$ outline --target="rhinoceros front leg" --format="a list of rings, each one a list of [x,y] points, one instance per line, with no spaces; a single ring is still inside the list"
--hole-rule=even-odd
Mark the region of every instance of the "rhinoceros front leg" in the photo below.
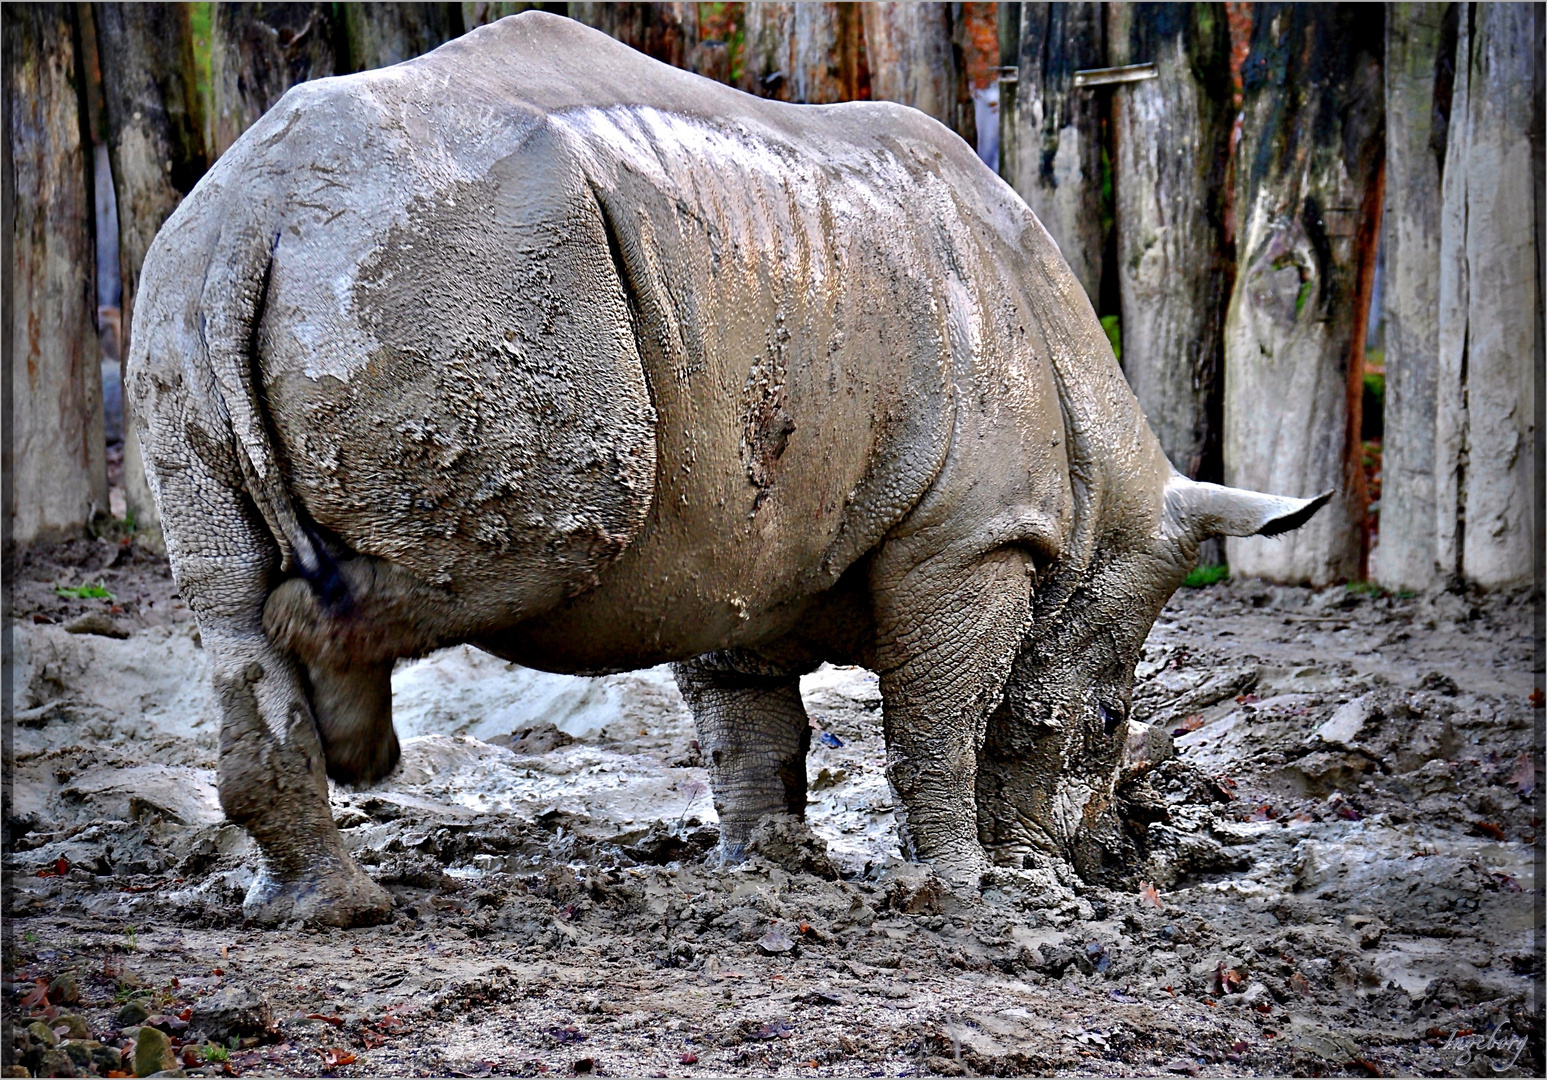
[[[673,665],[678,684],[694,716],[701,746],[707,759],[716,809],[721,823],[720,857],[729,863],[744,859],[749,833],[764,816],[781,813],[804,816],[807,792],[806,761],[812,731],[799,692],[799,675],[772,671],[753,658],[724,651]]]
[[[904,854],[928,862],[960,884],[975,885],[989,864],[979,843],[975,791],[978,751],[982,744],[987,716],[997,702],[1029,620],[1031,584],[1026,553],[1002,548],[983,556],[963,558],[948,552],[919,560],[912,545],[893,540],[882,552],[872,570],[872,592],[876,615],[876,665],[880,678],[890,781],[898,800],[899,832]]]

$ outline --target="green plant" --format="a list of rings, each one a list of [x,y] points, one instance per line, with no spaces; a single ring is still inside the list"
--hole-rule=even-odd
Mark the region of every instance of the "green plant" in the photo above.
[[[100,580],[96,583],[72,587],[56,587],[55,592],[62,597],[78,599],[98,599],[115,600],[114,595],[106,589],[104,581]]]
[[[1227,578],[1229,574],[1228,566],[1223,565],[1208,565],[1197,567],[1189,573],[1183,583],[1184,588],[1198,588],[1213,585]]]
[[[1121,360],[1122,351],[1121,346],[1121,329],[1119,315],[1108,315],[1100,318],[1101,325],[1111,345],[1116,359]]]
[[[137,951],[138,947],[136,927],[131,924],[126,927],[125,932],[125,940],[126,950],[132,952]]]
[[[1356,595],[1380,595],[1384,593],[1383,587],[1374,582],[1366,581],[1356,581],[1347,583],[1345,587],[1348,593]]]
[[[38,939],[36,934],[31,929],[23,932],[23,940],[28,943],[36,943]]]
[[[203,1061],[214,1063],[223,1063],[229,1061],[230,1055],[227,1048],[217,1043],[210,1043],[200,1046],[199,1051]]]

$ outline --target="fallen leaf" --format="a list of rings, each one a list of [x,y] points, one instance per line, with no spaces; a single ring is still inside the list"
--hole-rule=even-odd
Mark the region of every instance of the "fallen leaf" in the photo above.
[[[344,1023],[340,1017],[317,1013],[306,1014],[305,1018],[325,1022],[335,1026],[340,1026]]]
[[[327,1068],[334,1068],[356,1062],[356,1057],[352,1052],[339,1048],[328,1048],[323,1054],[325,1064]]]
[[[30,1009],[44,1000],[47,993],[48,982],[44,979],[38,979],[33,991],[26,996],[20,1003],[20,1007],[24,1009]]]
[[[1263,804],[1255,808],[1251,816],[1251,820],[1257,822],[1262,822],[1274,820],[1279,816],[1270,804]]]
[[[1521,752],[1514,767],[1507,779],[1508,783],[1516,787],[1519,794],[1523,797],[1527,797],[1534,790],[1536,775],[1535,762],[1533,756],[1528,752]]]
[[[1200,714],[1190,714],[1180,722],[1180,729],[1183,733],[1194,731],[1200,728],[1204,725],[1204,717]]]
[[[1253,693],[1248,692],[1235,697],[1235,702],[1242,705],[1257,703],[1260,699]]]
[[[1299,972],[1295,972],[1290,977],[1288,981],[1291,989],[1296,993],[1302,996],[1307,997],[1311,996],[1312,991],[1310,983],[1306,976]]]
[[[385,1044],[386,1040],[384,1037],[368,1029],[362,1029],[360,1033],[360,1042],[366,1050],[375,1049]]]
[[[1543,708],[1547,703],[1547,697],[1541,688],[1535,688],[1528,697],[1529,704],[1535,708]]]
[[[688,1065],[696,1064],[699,1060],[697,1055],[690,1051],[682,1054],[679,1059],[679,1064]]]
[[[1475,822],[1472,826],[1473,835],[1485,836],[1503,843],[1506,839],[1505,831],[1499,825],[1489,822]]]
[[[1140,899],[1152,905],[1158,910],[1164,911],[1164,906],[1158,889],[1152,884],[1148,882],[1141,882],[1139,893]]]

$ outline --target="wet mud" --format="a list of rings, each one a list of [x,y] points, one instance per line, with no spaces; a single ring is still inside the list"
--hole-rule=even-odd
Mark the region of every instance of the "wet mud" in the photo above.
[[[104,540],[34,553],[16,584],[12,645],[16,720],[6,749],[11,788],[4,833],[6,1065],[45,1074],[536,1075],[1254,1075],[1539,1075],[1542,1068],[1540,692],[1533,673],[1531,598],[1443,593],[1429,598],[1232,583],[1178,593],[1155,626],[1140,662],[1121,801],[1135,866],[1102,886],[999,870],[966,896],[898,858],[875,677],[862,669],[823,668],[801,684],[813,724],[810,822],[765,822],[746,865],[713,866],[716,821],[689,714],[664,668],[592,681],[533,673],[464,647],[398,666],[393,695],[404,760],[392,778],[370,790],[334,792],[334,815],[356,857],[399,901],[391,924],[354,930],[245,927],[240,908],[256,854],[242,831],[223,822],[213,786],[218,725],[197,632],[156,558]],[[113,596],[59,596],[57,588],[98,584]]]

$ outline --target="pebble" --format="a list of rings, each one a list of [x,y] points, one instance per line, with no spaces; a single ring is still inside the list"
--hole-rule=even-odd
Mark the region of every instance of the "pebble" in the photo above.
[[[267,1000],[249,989],[229,986],[195,1002],[190,1022],[192,1026],[204,1032],[212,1041],[224,1042],[231,1038],[262,1035],[273,1027],[272,1007]]]
[[[168,1037],[156,1028],[142,1027],[138,1029],[134,1051],[133,1061],[135,1076],[142,1077],[158,1074],[166,1075],[165,1070],[175,1069],[177,1065]]]
[[[59,975],[50,983],[47,993],[48,1000],[56,1004],[77,1004],[80,999],[80,992],[75,974],[70,971]]]
[[[122,1006],[116,1015],[116,1022],[121,1027],[137,1026],[149,1017],[150,1013],[145,1003],[139,999],[131,999]]]

